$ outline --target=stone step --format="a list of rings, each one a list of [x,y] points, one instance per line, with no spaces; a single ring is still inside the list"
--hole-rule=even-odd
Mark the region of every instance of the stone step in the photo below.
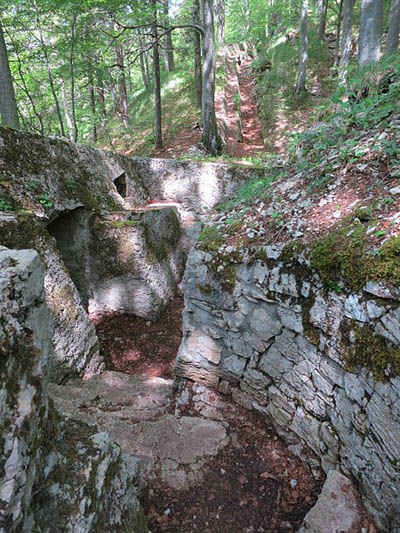
[[[194,416],[179,416],[179,410],[175,415],[175,398],[172,381],[155,377],[131,376],[116,372],[108,371],[87,380],[71,380],[66,386],[50,385],[50,393],[57,407],[63,414],[90,424],[96,423],[101,430],[109,434],[121,447],[124,452],[140,458],[142,465],[141,475],[143,479],[152,479],[159,476],[173,488],[180,489],[199,480],[199,472],[209,457],[214,456],[230,441],[223,423]]]

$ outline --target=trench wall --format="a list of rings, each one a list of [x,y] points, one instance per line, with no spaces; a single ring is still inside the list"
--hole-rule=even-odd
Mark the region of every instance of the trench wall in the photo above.
[[[400,379],[396,375],[400,344],[400,290],[370,281],[359,293],[337,293],[324,290],[319,278],[300,254],[296,259],[284,257],[281,247],[268,246],[252,256],[240,259],[194,249],[189,258],[183,284],[185,299],[184,322],[184,336],[174,368],[175,375],[216,387],[250,409],[255,409],[271,419],[279,433],[300,453],[304,442],[316,455],[310,462],[318,460],[325,472],[335,468],[354,478],[368,508],[384,531],[400,532]]]
[[[2,318],[0,326],[0,394],[1,402],[0,417],[1,435],[0,476],[0,532],[39,532],[63,531],[67,532],[136,531],[140,533],[147,531],[139,501],[138,464],[137,459],[123,455],[118,445],[112,442],[107,434],[100,432],[94,424],[87,424],[59,414],[48,396],[47,364],[52,355],[52,318],[44,298],[45,267],[34,250],[15,251],[0,247],[0,310]]]

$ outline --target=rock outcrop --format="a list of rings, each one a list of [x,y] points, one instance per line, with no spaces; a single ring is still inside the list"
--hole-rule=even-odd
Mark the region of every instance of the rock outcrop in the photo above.
[[[44,299],[44,285],[45,267],[34,250],[12,251],[2,247],[0,251],[0,313],[2,317],[0,329],[0,351],[1,361],[0,388],[1,406],[0,417],[2,448],[0,459],[0,531],[8,532],[57,531],[73,532],[128,531],[143,532],[147,530],[139,502],[138,466],[135,457],[123,455],[119,447],[111,441],[108,435],[99,431],[96,426],[58,414],[48,395],[48,363],[52,354],[52,318]]]
[[[400,444],[400,379],[397,374],[400,343],[400,292],[389,285],[369,281],[359,292],[327,290],[303,253],[281,246],[270,246],[253,250],[254,254],[241,257],[236,253],[223,253],[200,250],[201,245],[190,254],[182,288],[185,295],[184,336],[174,368],[175,375],[219,388],[247,407],[259,411],[272,420],[279,433],[295,447],[300,442],[306,443],[314,452],[325,472],[338,469],[357,480],[366,505],[381,526],[391,531],[398,531],[400,515],[398,505],[400,498],[399,464]]]

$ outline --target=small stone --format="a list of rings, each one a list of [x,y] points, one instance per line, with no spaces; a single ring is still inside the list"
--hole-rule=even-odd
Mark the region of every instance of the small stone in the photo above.
[[[296,479],[292,478],[290,481],[290,485],[292,489],[296,488],[296,487],[298,483]]]

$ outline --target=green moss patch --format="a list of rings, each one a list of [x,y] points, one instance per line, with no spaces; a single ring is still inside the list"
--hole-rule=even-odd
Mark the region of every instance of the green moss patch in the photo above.
[[[218,251],[220,247],[224,242],[223,237],[219,233],[217,227],[212,225],[204,228],[199,235],[198,240],[200,244],[200,248],[205,251]]]
[[[390,346],[386,339],[382,336],[377,334],[368,326],[361,326],[357,324],[353,324],[345,329],[349,330],[345,333],[346,342],[349,342],[344,353],[344,359],[349,370],[353,370],[358,367],[364,367],[373,372],[374,377],[379,381],[386,381],[395,376],[400,375],[400,350]],[[354,342],[350,343],[350,336]]]
[[[386,241],[380,249],[378,254],[370,264],[368,270],[368,279],[378,280],[383,279],[388,280],[395,285],[400,285],[400,236],[392,237]]]
[[[349,225],[337,227],[320,239],[313,243],[311,251],[311,267],[318,271],[322,281],[327,289],[331,287],[333,282],[338,282],[343,276],[347,285],[351,290],[360,290],[365,283],[367,278],[367,264],[365,255],[367,243],[364,226],[358,220]]]

